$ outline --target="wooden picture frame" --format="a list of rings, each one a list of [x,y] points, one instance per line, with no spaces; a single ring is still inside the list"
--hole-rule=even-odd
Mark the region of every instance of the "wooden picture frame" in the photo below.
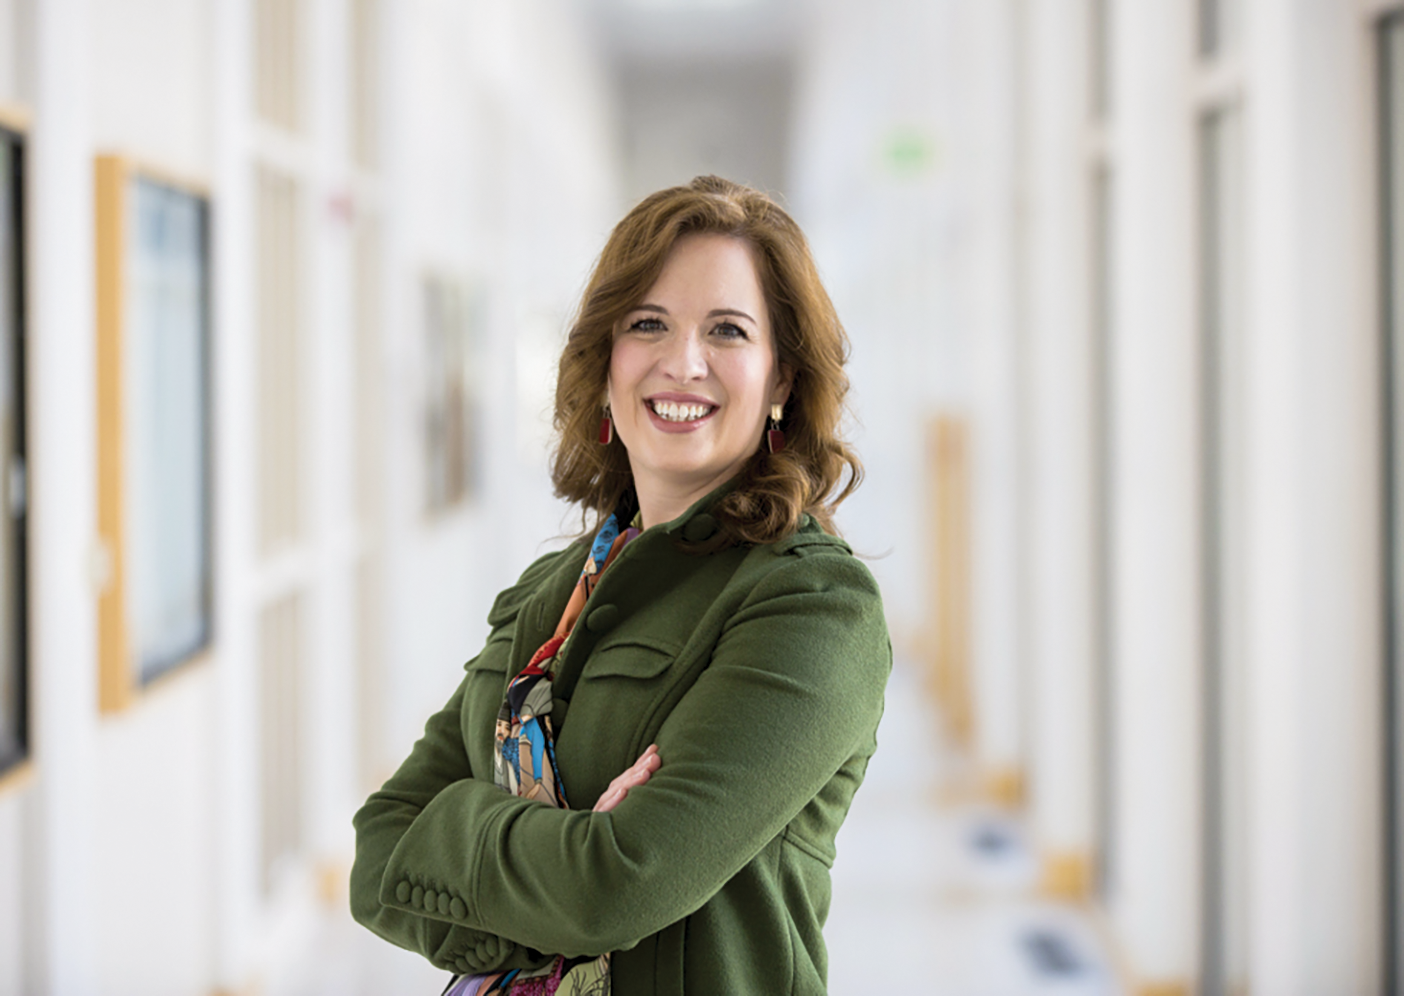
[[[31,709],[27,621],[27,570],[28,550],[26,466],[25,347],[25,123],[13,115],[0,113],[0,789],[24,781],[30,769],[31,741]]]
[[[98,532],[104,555],[104,582],[99,599],[99,704],[103,713],[127,709],[141,689],[204,653],[212,638],[212,545],[209,200],[204,189],[116,156],[98,156],[95,165],[97,296]]]

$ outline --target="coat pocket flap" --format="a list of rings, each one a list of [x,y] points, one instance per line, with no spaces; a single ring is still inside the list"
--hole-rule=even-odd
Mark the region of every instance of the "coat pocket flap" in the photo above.
[[[482,652],[464,665],[465,672],[471,673],[481,671],[488,671],[505,674],[510,656],[513,635],[510,628],[490,637]]]
[[[645,636],[629,636],[604,639],[592,653],[581,676],[586,679],[610,676],[641,678],[652,678],[666,670],[676,658],[681,649],[681,645]]]

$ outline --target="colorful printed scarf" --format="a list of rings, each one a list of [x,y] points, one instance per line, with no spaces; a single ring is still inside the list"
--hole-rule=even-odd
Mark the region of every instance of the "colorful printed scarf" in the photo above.
[[[552,637],[538,649],[524,669],[511,680],[497,720],[494,749],[494,778],[497,785],[519,797],[537,799],[560,809],[568,809],[565,789],[557,769],[551,714],[553,706],[552,687],[556,663],[601,574],[611,565],[625,545],[640,533],[640,517],[636,514],[628,529],[619,531],[619,512],[610,515],[594,539],[588,559]],[[547,967],[535,970],[515,970],[470,976],[455,976],[443,996],[607,996],[610,992],[610,957],[607,953],[595,958],[557,958]]]

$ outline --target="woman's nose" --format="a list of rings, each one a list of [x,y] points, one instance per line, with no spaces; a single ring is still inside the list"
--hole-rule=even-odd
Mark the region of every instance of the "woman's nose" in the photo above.
[[[661,361],[664,374],[681,382],[705,379],[707,375],[707,365],[704,346],[701,335],[694,331],[681,331],[665,340],[665,352]]]

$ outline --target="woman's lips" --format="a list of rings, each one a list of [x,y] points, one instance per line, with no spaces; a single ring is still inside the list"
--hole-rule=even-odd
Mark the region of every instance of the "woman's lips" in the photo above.
[[[685,433],[695,430],[709,421],[719,407],[704,399],[684,396],[674,398],[658,397],[647,399],[644,404],[651,423],[662,431],[672,433]]]

